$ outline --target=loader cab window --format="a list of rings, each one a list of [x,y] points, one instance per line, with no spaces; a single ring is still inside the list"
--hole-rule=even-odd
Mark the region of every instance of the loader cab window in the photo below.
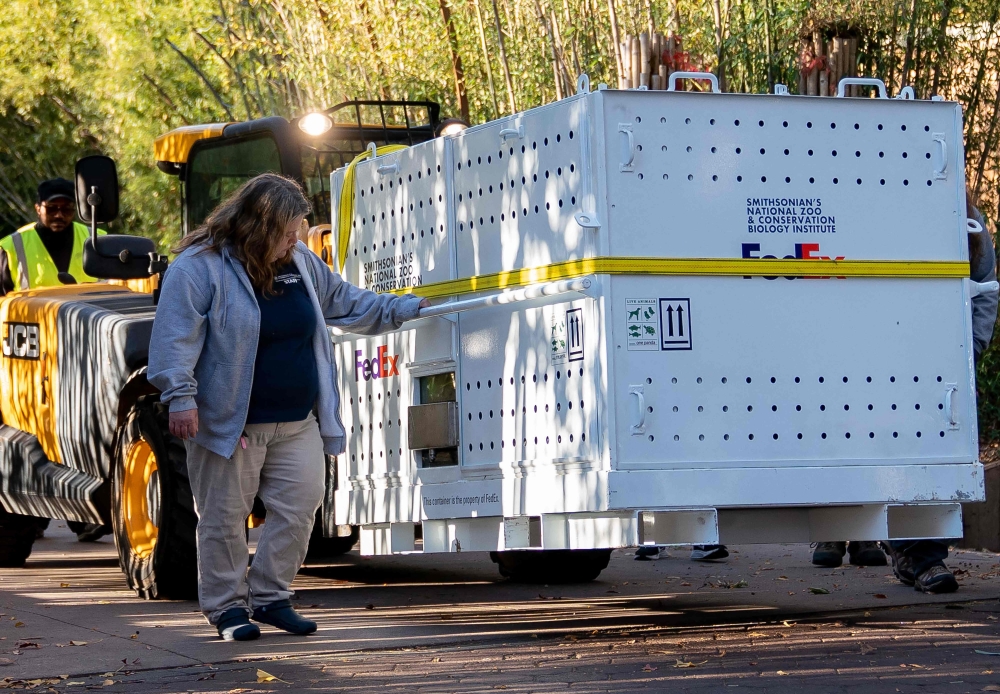
[[[282,173],[278,145],[271,136],[264,134],[250,138],[236,140],[220,139],[203,141],[195,146],[190,157],[185,186],[185,234],[195,229],[221,201],[247,180],[259,174],[267,172]]]

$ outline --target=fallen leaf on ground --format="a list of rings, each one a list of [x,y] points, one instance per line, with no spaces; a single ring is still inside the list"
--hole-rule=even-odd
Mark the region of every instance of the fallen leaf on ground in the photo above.
[[[103,686],[110,686],[115,684],[115,681],[112,679],[107,679],[103,681]]]
[[[26,642],[20,642],[16,647],[20,649],[32,648],[37,649],[41,648],[39,644],[35,642],[30,642],[24,641]]]
[[[23,622],[17,621],[14,626],[17,628],[20,628],[25,626],[25,624]]]
[[[862,642],[861,647],[861,655],[867,655],[873,653],[878,649]]]
[[[675,665],[672,667],[679,668],[692,668],[697,666],[708,662],[707,660],[698,662],[697,663],[688,661],[684,661],[677,659]]]
[[[1000,652],[993,652],[978,650],[974,651],[978,654],[992,656],[1000,656]]]
[[[683,582],[679,585],[684,586],[691,586],[691,583],[689,582]]]
[[[987,685],[980,691],[983,691],[1000,692],[1000,685]]]
[[[68,583],[63,582],[60,585],[61,588],[68,588],[72,586]]]
[[[659,668],[649,665],[651,664],[647,664],[641,669],[645,672],[651,672],[656,670]]]
[[[86,646],[88,642],[82,641],[75,641],[71,640],[69,643],[70,646]]]
[[[872,596],[876,598],[877,599],[887,599],[887,597],[885,594],[877,593]],[[867,613],[866,616],[868,616]]]
[[[809,590],[812,594],[830,594],[830,591],[824,588],[818,587],[810,587]]]
[[[787,676],[788,674],[787,672],[780,670],[779,670],[775,673],[779,676]]]
[[[257,673],[257,683],[264,683],[271,682],[275,681],[280,682],[287,684],[292,684],[264,671],[258,668]]]

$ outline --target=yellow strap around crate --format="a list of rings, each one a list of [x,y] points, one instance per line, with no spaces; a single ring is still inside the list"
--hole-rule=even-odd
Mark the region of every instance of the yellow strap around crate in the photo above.
[[[415,293],[427,298],[445,297],[484,291],[513,288],[594,274],[633,275],[836,277],[898,278],[961,278],[969,276],[969,262],[951,261],[824,260],[774,259],[734,259],[615,257],[594,257],[452,280],[394,290],[396,294]]]
[[[338,218],[338,267],[343,268],[348,253],[354,210],[355,176],[356,165],[371,156],[371,150],[367,150],[354,158],[346,169],[339,201]],[[406,145],[384,145],[376,149],[376,156],[392,153],[406,148]]]

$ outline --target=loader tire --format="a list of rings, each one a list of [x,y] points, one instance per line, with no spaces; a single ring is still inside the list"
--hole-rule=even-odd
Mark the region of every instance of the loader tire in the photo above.
[[[77,521],[67,521],[67,525],[70,530],[76,534],[79,542],[96,542],[113,531],[108,525],[83,522]]]
[[[22,568],[31,552],[37,533],[39,519],[31,516],[9,513],[0,506],[0,567],[7,568]]]
[[[586,549],[584,550],[517,550],[497,552],[490,552],[490,559],[498,565],[501,575],[515,582],[541,584],[556,584],[583,583],[595,580],[608,564],[611,556],[612,549]]]
[[[197,599],[197,567],[195,534],[197,519],[186,464],[186,453],[183,442],[169,434],[167,409],[154,394],[140,397],[117,432],[112,487],[112,528],[121,568],[129,586],[140,597],[147,599]]]
[[[351,535],[346,537],[323,537],[321,517],[318,513],[310,538],[307,553],[305,559],[306,563],[313,563],[343,555],[351,551],[359,537],[359,526],[353,526]]]

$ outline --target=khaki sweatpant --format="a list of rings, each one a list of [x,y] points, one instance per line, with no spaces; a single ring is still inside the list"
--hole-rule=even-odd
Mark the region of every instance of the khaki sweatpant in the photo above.
[[[301,422],[246,425],[247,449],[238,446],[232,458],[228,460],[190,441],[186,441],[188,470],[198,518],[197,543],[200,607],[210,623],[215,624],[226,610],[239,607],[251,609],[290,597],[289,586],[304,560],[316,513],[324,495],[325,477],[323,446],[315,417],[311,414]],[[246,537],[246,524],[255,495],[259,495],[268,513],[253,561],[248,570],[249,552]]]

